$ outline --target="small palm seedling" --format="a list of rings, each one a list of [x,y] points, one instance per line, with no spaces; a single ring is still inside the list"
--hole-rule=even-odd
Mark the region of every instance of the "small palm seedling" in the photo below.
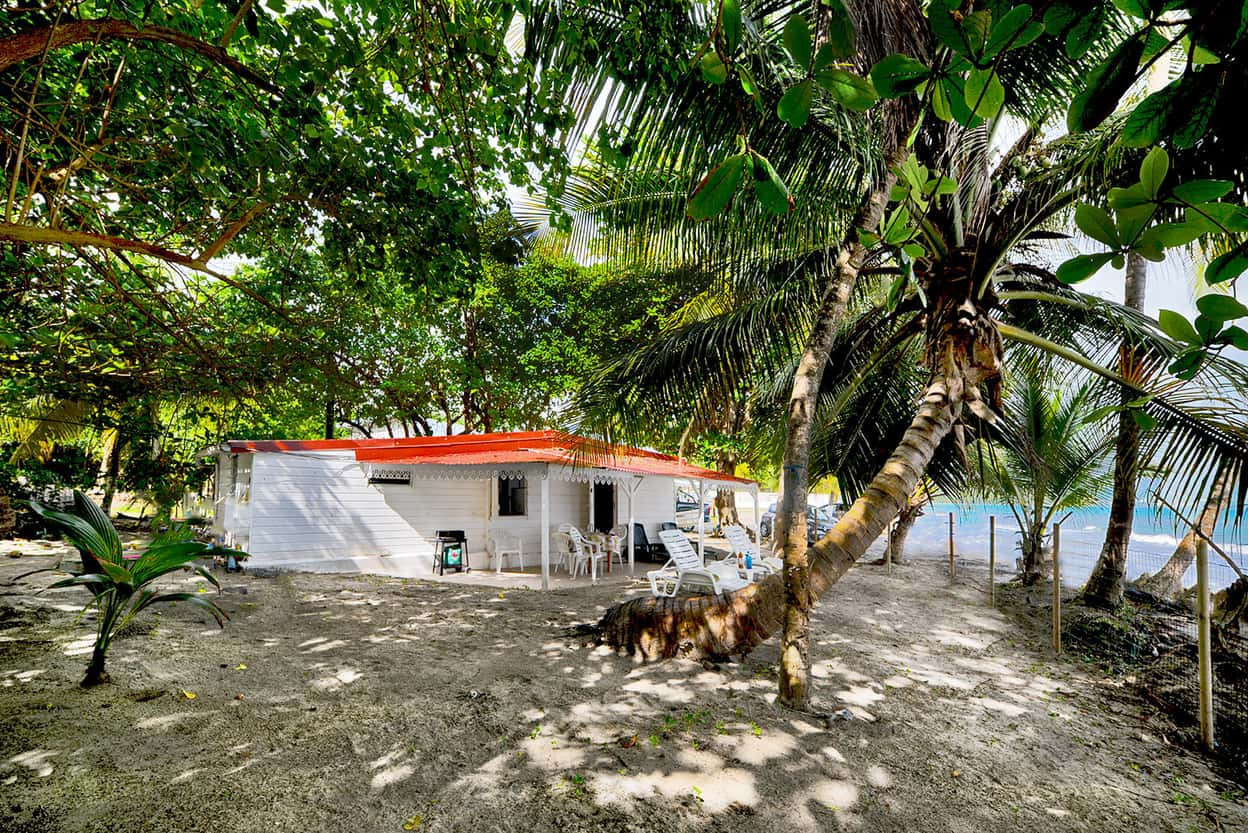
[[[124,550],[118,533],[104,511],[81,492],[75,491],[73,512],[61,512],[31,500],[28,507],[64,535],[78,551],[82,564],[81,571],[69,571],[70,577],[53,583],[48,589],[71,586],[84,586],[92,595],[83,612],[95,606],[97,614],[97,631],[91,659],[81,686],[88,687],[110,682],[104,668],[106,655],[114,636],[142,610],[156,602],[184,602],[206,609],[222,628],[228,616],[222,608],[204,596],[188,592],[159,593],[149,587],[156,579],[187,566],[219,588],[218,580],[202,567],[191,563],[200,558],[227,553],[242,554],[197,541],[164,539],[153,543],[140,552],[128,554]]]

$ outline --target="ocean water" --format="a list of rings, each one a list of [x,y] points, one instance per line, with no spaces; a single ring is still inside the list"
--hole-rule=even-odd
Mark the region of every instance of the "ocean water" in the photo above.
[[[989,546],[989,517],[996,516],[998,569],[1010,568],[1020,556],[1018,524],[1007,504],[970,505],[935,503],[917,521],[907,544],[906,557],[948,558],[949,512],[954,514],[954,550],[958,559],[987,562]],[[1109,506],[1097,506],[1073,511],[1063,521],[1061,531],[1061,567],[1064,583],[1077,587],[1086,581],[1099,555],[1108,523]],[[1155,571],[1167,561],[1186,531],[1168,509],[1159,512],[1149,505],[1138,505],[1128,552],[1127,576],[1130,580]],[[1210,537],[1248,574],[1248,529],[1217,531]],[[1237,574],[1222,557],[1210,551],[1210,582],[1213,589],[1220,589],[1235,580]],[[1195,584],[1194,565],[1185,577],[1186,587]]]

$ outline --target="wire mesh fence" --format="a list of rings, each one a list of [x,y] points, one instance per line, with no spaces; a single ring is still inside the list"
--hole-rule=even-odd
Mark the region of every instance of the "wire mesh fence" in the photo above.
[[[1167,735],[1196,747],[1200,745],[1200,678],[1195,549],[1172,561],[1185,531],[1179,519],[1169,512],[1137,511],[1125,565],[1126,599],[1117,610],[1105,611],[1078,603],[1076,592],[1087,582],[1100,556],[1109,517],[1105,507],[1077,511],[1063,520],[1060,536],[1060,578],[1065,598],[1060,621],[1062,652],[1094,663],[1133,686],[1173,726]],[[1248,580],[1239,576],[1248,570],[1248,547],[1234,534],[1209,549],[1208,584],[1212,599],[1211,654],[1215,755],[1233,777],[1248,785]],[[904,557],[948,560],[960,569],[965,565],[987,566],[995,526],[996,582],[1004,581],[1021,567],[1017,521],[1007,505],[963,506],[940,504],[930,507],[914,526]],[[951,536],[956,558],[949,559]]]
[[[1200,689],[1195,551],[1188,564],[1183,556],[1132,545],[1128,550],[1125,573],[1128,585],[1124,604],[1112,612],[1067,603],[1061,625],[1064,651],[1081,656],[1135,682],[1143,697],[1167,716],[1182,739],[1196,746],[1200,740]],[[1248,586],[1233,566],[1211,550],[1208,565],[1209,590],[1213,597],[1212,614],[1213,721],[1217,755],[1242,780],[1248,779],[1248,639],[1241,635],[1239,620],[1244,602],[1239,596]],[[1062,583],[1067,592],[1083,586],[1100,556],[1104,530],[1062,529],[1059,555]],[[1159,575],[1173,577],[1167,583],[1178,591],[1169,596],[1148,580]]]

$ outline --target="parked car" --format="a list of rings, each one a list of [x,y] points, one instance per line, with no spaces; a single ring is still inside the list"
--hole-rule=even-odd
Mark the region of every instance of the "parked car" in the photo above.
[[[691,531],[697,528],[698,520],[698,504],[696,496],[681,492],[677,493],[675,508],[675,521],[679,528],[686,531]],[[710,532],[713,501],[706,501],[702,508],[705,528]]]
[[[828,532],[836,522],[838,513],[831,504],[820,506],[807,506],[807,535],[808,543],[812,544]],[[766,540],[772,538],[775,515],[778,509],[778,503],[773,501],[760,519],[760,534],[762,539]]]

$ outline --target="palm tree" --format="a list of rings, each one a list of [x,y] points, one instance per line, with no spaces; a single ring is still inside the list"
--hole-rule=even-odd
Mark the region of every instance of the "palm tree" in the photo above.
[[[1051,566],[1051,552],[1045,545],[1050,527],[1058,513],[1094,504],[1112,482],[1105,460],[1114,446],[1114,438],[1094,413],[1102,386],[1087,377],[1076,384],[1063,379],[1049,363],[1024,363],[1022,372],[1011,375],[1002,422],[987,437],[976,442],[976,453],[981,469],[978,487],[984,496],[1007,502],[1019,527],[1023,584],[1036,583]]]
[[[805,700],[806,629],[810,602],[835,582],[904,506],[945,438],[961,439],[963,410],[990,418],[1001,361],[1001,334],[1058,352],[1073,363],[1093,364],[1074,350],[993,319],[994,308],[1033,303],[1035,298],[1008,299],[993,292],[994,281],[1029,265],[1006,262],[1031,232],[1072,205],[1085,192],[1083,183],[1070,184],[1071,167],[1036,178],[1022,196],[996,183],[972,191],[961,181],[955,199],[923,209],[922,235],[928,256],[915,263],[915,279],[902,287],[904,318],[885,311],[895,325],[908,328],[905,344],[918,345],[924,366],[918,409],[850,510],[806,559],[804,534],[785,537],[786,575],[738,592],[731,600],[638,600],[609,611],[601,623],[607,643],[661,657],[680,651],[716,655],[743,653],[783,625],[782,700],[799,705]],[[803,344],[788,402],[785,462],[786,515],[801,518],[812,430],[824,373],[860,276],[871,268],[892,268],[861,244],[859,230],[872,232],[893,188],[896,167],[868,174],[847,233],[830,237],[823,251],[808,256],[810,262],[827,265],[815,282],[815,303],[802,310],[810,326],[796,328],[796,340]],[[881,8],[853,7],[862,60],[881,43],[863,44],[863,32],[879,38],[905,31],[921,42],[906,51],[926,57],[938,51],[926,37],[926,23],[917,9],[902,3],[887,17]],[[934,167],[949,170],[957,148],[986,172],[988,155],[984,131],[929,126],[920,132],[914,146]],[[870,143],[871,156],[895,162],[901,145],[884,125],[908,125],[906,108],[887,107]],[[1047,69],[1029,75],[1044,82],[1067,79],[1047,68],[1065,66],[1050,41],[1041,38],[1031,60]],[[1247,452],[1215,427],[1187,447],[1193,453]],[[1036,118],[1025,148],[1033,148],[1044,118]],[[1155,398],[1148,407],[1170,414],[1173,404]],[[685,132],[700,120],[675,117]],[[664,147],[666,158],[679,155],[679,142]],[[664,385],[675,397],[680,381],[669,379]],[[1097,368],[1135,390],[1139,389],[1117,374]],[[706,329],[742,331],[717,322]],[[680,112],[667,104],[661,110],[666,118]],[[749,304],[757,310],[764,300],[753,296]],[[913,29],[895,21],[914,17]],[[771,326],[784,329],[784,319],[772,319]],[[618,403],[628,399],[628,392],[615,395]],[[789,525],[790,532],[803,530],[801,523]],[[1062,297],[1058,304],[1082,303]],[[983,152],[973,154],[976,138]],[[756,354],[739,347],[735,354]]]

